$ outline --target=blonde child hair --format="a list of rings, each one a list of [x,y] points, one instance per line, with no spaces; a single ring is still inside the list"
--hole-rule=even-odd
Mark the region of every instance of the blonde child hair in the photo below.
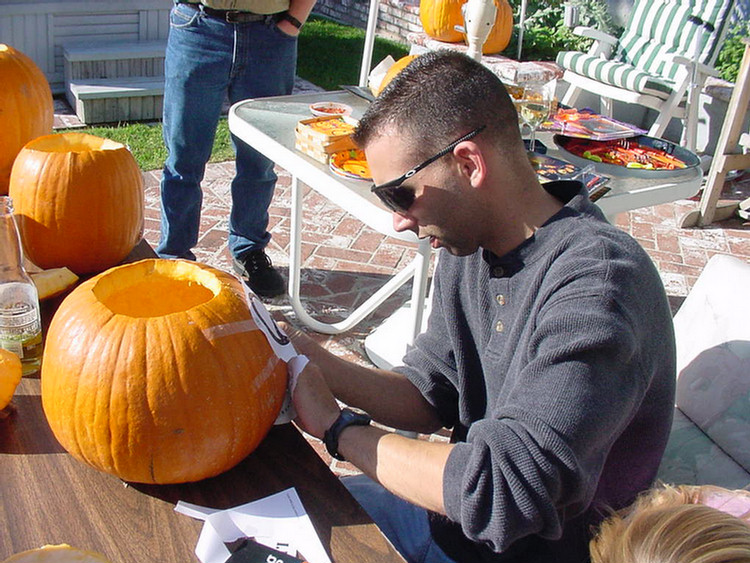
[[[750,563],[750,490],[730,490],[712,486],[672,486],[664,485],[642,494],[631,507],[613,515],[604,521],[590,543],[591,563]]]

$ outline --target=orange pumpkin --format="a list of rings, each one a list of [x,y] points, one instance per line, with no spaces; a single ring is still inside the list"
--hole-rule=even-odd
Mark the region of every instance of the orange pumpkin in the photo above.
[[[278,358],[252,319],[241,282],[233,276],[198,263],[180,260],[150,259],[109,269],[78,286],[62,303],[50,325],[41,371],[42,406],[52,431],[63,447],[79,460],[128,481],[163,484],[194,481],[220,474],[237,464],[258,446],[280,411],[287,384],[286,364]]]
[[[22,364],[20,358],[13,352],[0,348],[0,411],[10,404],[14,393],[22,377]]]
[[[463,17],[461,11],[461,7],[467,0],[420,0],[420,20],[425,33],[429,36],[440,41],[449,42],[460,42],[462,39],[462,33],[455,30],[455,25],[463,25]]]
[[[46,545],[42,547],[18,553],[3,561],[2,563],[109,563],[105,557],[98,553],[90,551],[77,549],[65,544],[57,545]]]
[[[0,75],[2,82],[0,89],[0,195],[8,194],[9,179],[13,162],[21,148],[29,141],[39,136],[51,133],[54,119],[52,94],[47,80],[42,72],[30,58],[21,52],[5,44],[0,44]]]
[[[18,154],[11,173],[10,192],[16,211],[20,233],[27,258],[43,269],[67,267],[78,275],[100,272],[121,262],[141,239],[144,213],[143,182],[141,171],[129,150],[121,143],[82,133],[66,133],[40,137],[28,143]]]
[[[379,95],[398,73],[402,70],[419,55],[407,55],[397,60],[387,71],[378,87],[372,90],[375,96]]]
[[[513,27],[513,16],[512,9],[507,0],[493,0],[497,9],[495,22],[482,48],[482,53],[486,55],[500,53],[508,46],[511,38]],[[468,43],[465,33],[463,36],[464,41]]]

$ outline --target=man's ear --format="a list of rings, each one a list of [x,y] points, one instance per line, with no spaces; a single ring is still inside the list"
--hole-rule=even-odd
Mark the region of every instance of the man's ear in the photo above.
[[[457,145],[453,152],[458,164],[461,174],[468,179],[473,187],[478,187],[483,184],[488,172],[486,159],[481,147],[475,142],[468,140]]]

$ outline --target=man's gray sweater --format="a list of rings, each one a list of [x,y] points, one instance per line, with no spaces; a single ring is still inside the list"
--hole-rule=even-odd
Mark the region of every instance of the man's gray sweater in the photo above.
[[[662,282],[648,255],[631,237],[609,224],[577,183],[556,183],[545,187],[567,205],[518,248],[500,258],[482,249],[467,258],[441,254],[434,282],[433,309],[426,332],[419,336],[401,369],[438,411],[446,427],[453,428],[454,447],[444,471],[443,496],[448,518],[432,515],[433,537],[456,561],[586,562],[590,532],[608,509],[624,507],[652,483],[668,436],[673,410],[675,377],[674,340],[671,316]]]

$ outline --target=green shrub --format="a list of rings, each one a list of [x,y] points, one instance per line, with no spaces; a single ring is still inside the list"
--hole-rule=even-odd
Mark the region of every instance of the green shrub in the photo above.
[[[322,17],[314,16],[304,26],[298,40],[298,60],[297,75],[327,90],[333,90],[344,84],[358,84],[365,34],[364,30],[343,25]],[[390,54],[395,60],[409,53],[408,46],[377,37],[373,54],[373,66]]]
[[[718,55],[716,67],[720,74],[721,78],[732,82],[736,81],[740,63],[743,57],[745,49],[745,45],[742,41],[742,37],[750,37],[750,23],[737,22],[728,30],[727,37],[721,50]]]

